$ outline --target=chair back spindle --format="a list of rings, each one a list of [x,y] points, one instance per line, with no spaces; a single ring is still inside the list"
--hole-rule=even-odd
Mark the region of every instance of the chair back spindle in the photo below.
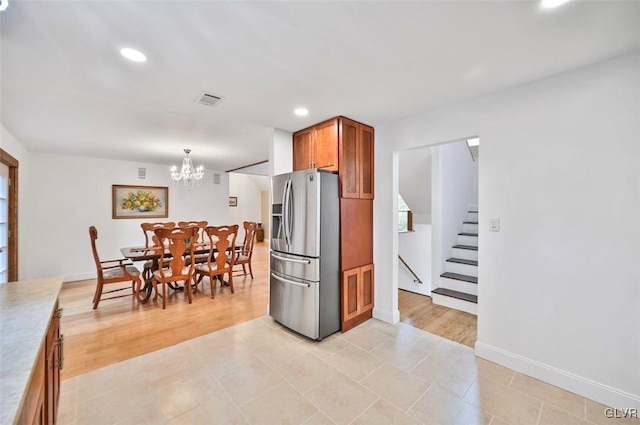
[[[167,249],[161,251],[160,263],[164,265],[165,258],[170,256],[169,265],[171,272],[171,276],[180,276],[184,275],[183,271],[186,265],[185,255],[193,256],[195,244],[187,241],[187,239],[193,239],[197,234],[197,228],[192,227],[178,228],[166,228],[156,229],[154,232],[160,243],[160,246],[166,246]],[[190,276],[194,265],[191,265],[188,275]],[[159,268],[161,275],[165,274],[163,268]]]

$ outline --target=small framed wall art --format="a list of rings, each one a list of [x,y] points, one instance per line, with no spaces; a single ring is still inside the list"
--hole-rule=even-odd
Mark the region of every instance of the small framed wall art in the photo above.
[[[232,207],[237,207],[237,197],[229,197],[229,206]]]
[[[125,219],[168,218],[168,187],[148,186],[112,185],[112,219]]]

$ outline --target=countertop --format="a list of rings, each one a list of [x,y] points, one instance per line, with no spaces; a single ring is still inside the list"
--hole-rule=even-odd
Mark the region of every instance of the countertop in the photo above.
[[[62,277],[46,278],[0,284],[0,425],[13,424],[22,407],[34,365],[37,359],[40,347],[44,343],[47,331],[62,284]]]

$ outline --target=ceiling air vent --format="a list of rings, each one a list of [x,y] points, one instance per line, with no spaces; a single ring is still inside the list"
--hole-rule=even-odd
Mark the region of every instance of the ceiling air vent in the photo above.
[[[138,180],[146,180],[147,178],[147,169],[145,168],[138,168]]]
[[[201,92],[203,93],[195,100],[199,103],[208,106],[214,106],[221,101],[224,99],[220,96],[205,92]]]

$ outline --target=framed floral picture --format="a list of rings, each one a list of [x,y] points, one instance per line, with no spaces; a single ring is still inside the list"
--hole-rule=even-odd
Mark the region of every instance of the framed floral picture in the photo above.
[[[158,218],[168,218],[168,187],[146,186],[112,185],[112,219],[135,219]]]
[[[237,197],[229,197],[229,206],[232,207],[237,207]]]

